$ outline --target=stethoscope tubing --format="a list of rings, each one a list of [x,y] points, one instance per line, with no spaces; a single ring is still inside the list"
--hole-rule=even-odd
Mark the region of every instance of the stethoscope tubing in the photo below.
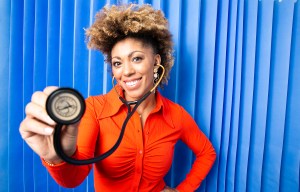
[[[152,89],[146,93],[143,97],[138,100],[134,101],[127,101],[116,92],[118,94],[119,98],[127,107],[128,112],[121,129],[120,134],[116,142],[113,147],[104,153],[96,157],[95,157],[88,159],[77,159],[67,156],[64,152],[61,143],[61,132],[64,125],[65,124],[57,123],[57,124],[55,128],[54,135],[54,148],[58,156],[64,161],[70,164],[77,165],[83,165],[92,164],[102,160],[106,158],[116,151],[116,150],[119,146],[120,145],[124,135],[126,127],[130,119],[139,106],[150,94],[154,92],[158,85],[161,81],[165,71],[164,67],[162,65],[158,64],[158,66],[162,68],[162,74],[158,81]],[[131,110],[131,105],[136,105],[132,108]],[[114,85],[114,79],[113,77],[112,82]]]
[[[140,99],[135,102],[131,103],[125,100],[124,98],[120,97],[119,98],[127,107],[128,112],[121,129],[120,134],[116,142],[113,147],[104,153],[96,157],[88,159],[80,159],[82,160],[75,159],[66,155],[63,151],[61,143],[61,132],[64,125],[62,124],[57,124],[55,129],[54,136],[54,147],[56,152],[60,157],[62,160],[68,163],[75,165],[85,165],[95,163],[104,159],[111,155],[119,146],[120,145],[124,135],[126,127],[130,119],[138,107],[138,106],[153,92],[149,91]],[[134,106],[131,111],[131,105],[132,105],[135,104],[135,106]]]

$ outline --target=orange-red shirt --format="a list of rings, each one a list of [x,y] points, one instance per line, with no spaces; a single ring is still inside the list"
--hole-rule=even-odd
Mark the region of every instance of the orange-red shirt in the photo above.
[[[196,155],[196,159],[190,172],[182,183],[177,186],[178,191],[193,191],[197,189],[212,167],[216,154],[211,143],[207,138],[200,130],[193,119],[183,108],[160,95],[160,93],[156,92],[156,106],[147,118],[143,129],[139,115],[135,113],[128,122],[123,139],[119,147],[112,155],[101,161],[94,164],[94,183],[96,191],[137,191],[154,192],[163,190],[165,186],[164,177],[171,166],[175,144],[178,140],[182,140]],[[84,159],[93,157],[102,154],[111,148],[115,143],[119,136],[122,125],[127,113],[127,108],[119,99],[115,91],[111,90],[108,94],[89,97],[86,101],[86,112],[80,123],[78,136],[77,149],[73,157],[77,159]],[[78,185],[85,179],[92,167],[91,165],[79,166],[63,163],[54,166],[50,166],[43,162],[54,179],[61,185],[65,187],[74,187]]]

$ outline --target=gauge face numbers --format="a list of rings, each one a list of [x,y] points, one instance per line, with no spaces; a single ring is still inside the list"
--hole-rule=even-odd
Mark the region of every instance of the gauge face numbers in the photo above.
[[[80,110],[78,110],[78,107],[80,107],[80,103],[77,98],[73,95],[68,93],[64,93],[62,94],[57,96],[53,101],[52,109],[59,118],[65,120],[70,120],[76,118],[77,115],[79,114]]]
[[[58,89],[58,90],[52,93],[49,97],[46,104],[47,111],[49,115],[52,119],[58,123],[65,124],[71,124],[76,122],[79,121],[84,112],[85,108],[85,105],[83,97],[76,91],[72,89]]]

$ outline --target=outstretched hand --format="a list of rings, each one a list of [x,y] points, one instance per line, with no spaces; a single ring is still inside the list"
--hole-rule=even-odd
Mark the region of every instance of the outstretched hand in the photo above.
[[[53,146],[53,134],[56,124],[48,115],[45,107],[47,99],[50,94],[58,88],[53,86],[45,88],[43,92],[39,91],[36,92],[32,95],[31,102],[27,104],[25,111],[26,115],[25,119],[21,122],[19,130],[22,137],[29,146],[42,158],[49,162],[54,164],[59,163],[62,161],[56,153]],[[78,128],[70,128],[66,129],[64,126],[61,137],[62,139],[62,146],[66,154],[70,156],[75,152],[76,148],[76,143]],[[68,126],[78,126],[76,124]]]

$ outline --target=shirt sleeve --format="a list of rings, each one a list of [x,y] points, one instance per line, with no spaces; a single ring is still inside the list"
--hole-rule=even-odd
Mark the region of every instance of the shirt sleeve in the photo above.
[[[185,192],[194,191],[198,188],[209,172],[216,158],[216,153],[210,141],[205,135],[199,128],[193,118],[182,108],[182,117],[181,124],[182,128],[181,139],[195,154],[196,158],[189,173],[187,175],[184,181],[177,186],[177,189],[181,192]]]
[[[92,158],[94,155],[95,146],[97,139],[99,131],[99,125],[97,121],[96,114],[94,108],[94,99],[91,97],[86,100],[86,110],[78,128],[77,149],[72,158],[79,159],[83,159]],[[85,179],[89,173],[93,165],[81,165],[81,166],[69,164],[65,162],[55,165],[51,165],[42,159],[42,164],[46,167],[50,174],[57,183],[62,186],[68,188],[73,188],[81,184]]]

